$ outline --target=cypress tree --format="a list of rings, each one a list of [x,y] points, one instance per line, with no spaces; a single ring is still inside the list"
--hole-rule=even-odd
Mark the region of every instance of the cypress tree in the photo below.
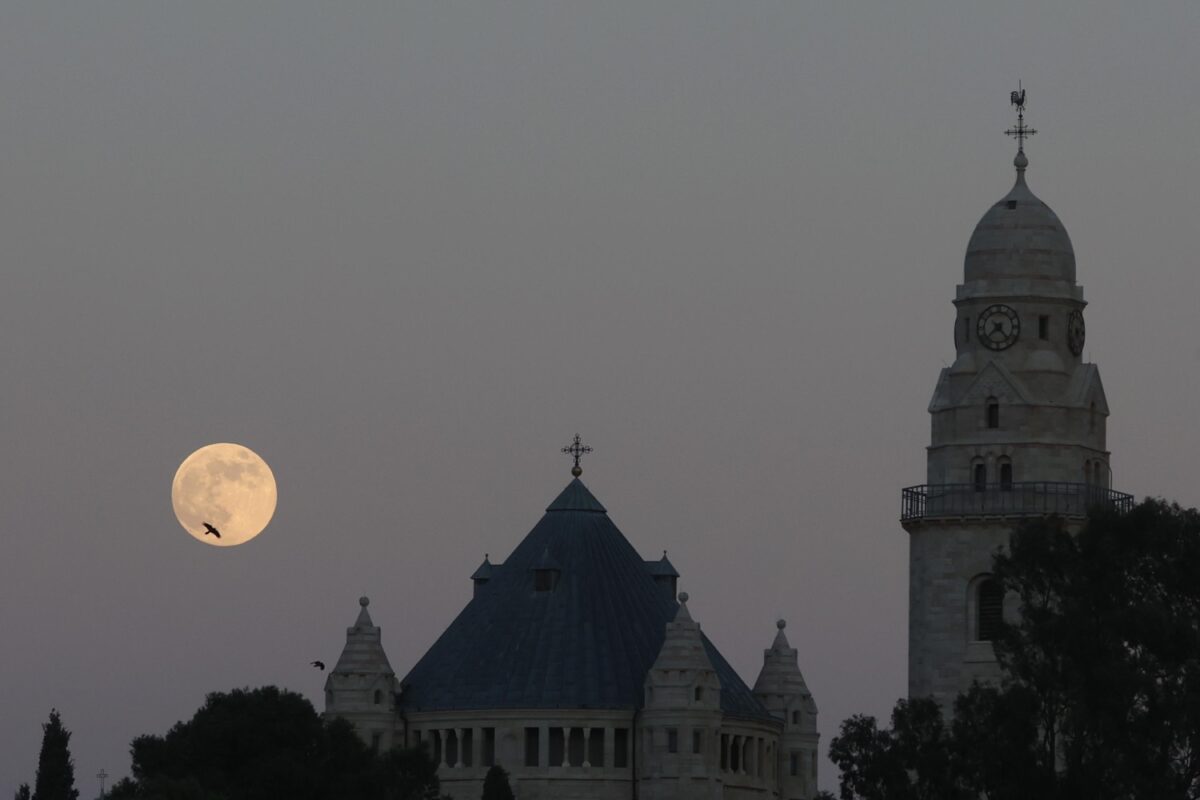
[[[508,774],[499,764],[491,767],[485,777],[483,788],[482,800],[515,800],[508,778]]]
[[[59,714],[55,708],[51,710],[48,724],[43,724],[43,738],[32,800],[77,800],[79,794],[74,785],[74,769],[68,746],[71,733],[62,726]]]

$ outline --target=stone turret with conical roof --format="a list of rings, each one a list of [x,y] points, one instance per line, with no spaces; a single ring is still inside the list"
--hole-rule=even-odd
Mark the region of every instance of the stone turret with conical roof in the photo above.
[[[693,620],[687,606],[688,594],[680,593],[678,609],[673,620],[666,625],[666,634],[657,657],[644,678],[645,698],[639,730],[647,749],[647,757],[640,763],[642,796],[650,800],[670,800],[721,796],[717,765],[712,757],[721,727],[720,681],[701,636],[699,623]]]
[[[772,646],[764,651],[764,663],[753,690],[756,697],[770,712],[785,723],[779,753],[780,796],[786,798],[813,798],[817,791],[817,759],[819,736],[817,729],[817,707],[798,665],[798,650],[791,647],[785,634],[786,622],[782,619],[777,622],[777,633]]]
[[[347,629],[346,643],[336,664],[328,675],[325,686],[327,716],[344,718],[351,722],[364,741],[381,751],[391,748],[393,741],[395,710],[395,696],[398,686],[395,675],[381,643],[381,629],[374,624],[368,611],[369,599],[364,596],[359,599],[360,611],[354,624]]]

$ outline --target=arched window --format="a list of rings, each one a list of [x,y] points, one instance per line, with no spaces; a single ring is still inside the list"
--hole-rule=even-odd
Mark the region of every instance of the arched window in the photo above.
[[[986,467],[983,463],[976,463],[973,468],[973,475],[974,489],[981,492],[985,490],[987,482]]]
[[[1000,488],[1007,491],[1012,489],[1013,477],[1012,464],[1006,461],[1000,464],[999,473]]]
[[[996,429],[1000,427],[1000,408],[997,398],[988,398],[986,406],[986,421],[988,429]]]
[[[992,641],[999,635],[1000,627],[1003,622],[1003,591],[999,582],[993,578],[986,578],[977,585],[976,608],[976,641]]]

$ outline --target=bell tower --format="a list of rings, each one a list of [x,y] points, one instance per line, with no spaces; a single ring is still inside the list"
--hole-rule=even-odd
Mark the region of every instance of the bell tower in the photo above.
[[[932,423],[925,484],[903,489],[901,523],[910,536],[909,697],[933,696],[946,708],[975,679],[986,681],[999,678],[991,642],[997,623],[1006,616],[1004,597],[990,576],[992,557],[1023,517],[1056,514],[1078,526],[1096,503],[1130,507],[1133,497],[1113,491],[1105,431],[1109,412],[1097,366],[1083,361],[1085,338],[1083,289],[1076,282],[1076,263],[1071,241],[1057,215],[1027,186],[1025,140],[1037,132],[1025,125],[1025,91],[1010,95],[1017,112],[1017,125],[1005,133],[1017,139],[1014,187],[982,216],[967,244],[963,282],[956,289],[955,361],[939,375],[929,408]]]

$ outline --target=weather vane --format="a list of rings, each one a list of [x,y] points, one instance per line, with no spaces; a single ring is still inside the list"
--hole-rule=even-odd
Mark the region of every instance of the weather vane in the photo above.
[[[1037,133],[1036,129],[1029,128],[1025,125],[1023,116],[1026,99],[1026,93],[1019,81],[1019,89],[1010,93],[1010,102],[1018,109],[1018,121],[1016,127],[1006,130],[1004,134],[1016,138],[1018,142],[1018,153],[1023,154],[1024,140]]]
[[[561,452],[572,456],[574,460],[574,464],[571,473],[574,477],[579,477],[582,473],[582,469],[580,465],[580,460],[583,455],[592,452],[593,448],[582,444],[580,434],[576,434],[571,445],[562,448]]]

